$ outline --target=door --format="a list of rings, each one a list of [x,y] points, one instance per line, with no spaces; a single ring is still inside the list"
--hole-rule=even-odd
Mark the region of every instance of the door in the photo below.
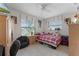
[[[6,16],[0,15],[0,45],[1,45],[5,46],[6,44]]]
[[[79,56],[79,24],[71,24],[69,27],[69,55],[72,56]]]

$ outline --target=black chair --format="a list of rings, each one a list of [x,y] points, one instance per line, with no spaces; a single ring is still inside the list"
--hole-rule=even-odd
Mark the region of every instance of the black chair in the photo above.
[[[0,56],[5,56],[5,47],[1,45],[0,46]]]
[[[15,40],[10,48],[10,56],[16,56],[17,53],[20,47],[20,43],[19,40]]]
[[[29,38],[26,36],[21,36],[18,38],[16,39],[19,40],[21,44],[20,49],[27,47],[29,44]]]

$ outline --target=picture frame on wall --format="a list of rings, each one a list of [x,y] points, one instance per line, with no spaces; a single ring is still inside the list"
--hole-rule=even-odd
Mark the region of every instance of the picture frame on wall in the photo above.
[[[67,24],[71,24],[71,18],[65,18],[66,25]]]
[[[10,17],[14,20],[14,24],[17,24],[17,17],[16,16],[12,16]]]

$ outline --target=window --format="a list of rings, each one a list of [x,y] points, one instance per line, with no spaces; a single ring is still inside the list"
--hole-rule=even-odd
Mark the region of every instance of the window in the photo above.
[[[63,28],[62,27],[62,25],[61,20],[55,19],[53,20],[48,21],[48,26],[49,30],[54,30]]]
[[[33,20],[21,20],[21,35],[24,36],[30,36],[34,34],[34,25]]]

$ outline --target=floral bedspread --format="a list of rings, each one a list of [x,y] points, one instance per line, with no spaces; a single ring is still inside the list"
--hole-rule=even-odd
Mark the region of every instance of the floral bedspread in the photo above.
[[[54,45],[55,47],[59,45],[61,41],[61,37],[58,33],[54,33],[52,34],[41,34],[37,36],[37,41],[39,41],[50,44],[50,45]]]

